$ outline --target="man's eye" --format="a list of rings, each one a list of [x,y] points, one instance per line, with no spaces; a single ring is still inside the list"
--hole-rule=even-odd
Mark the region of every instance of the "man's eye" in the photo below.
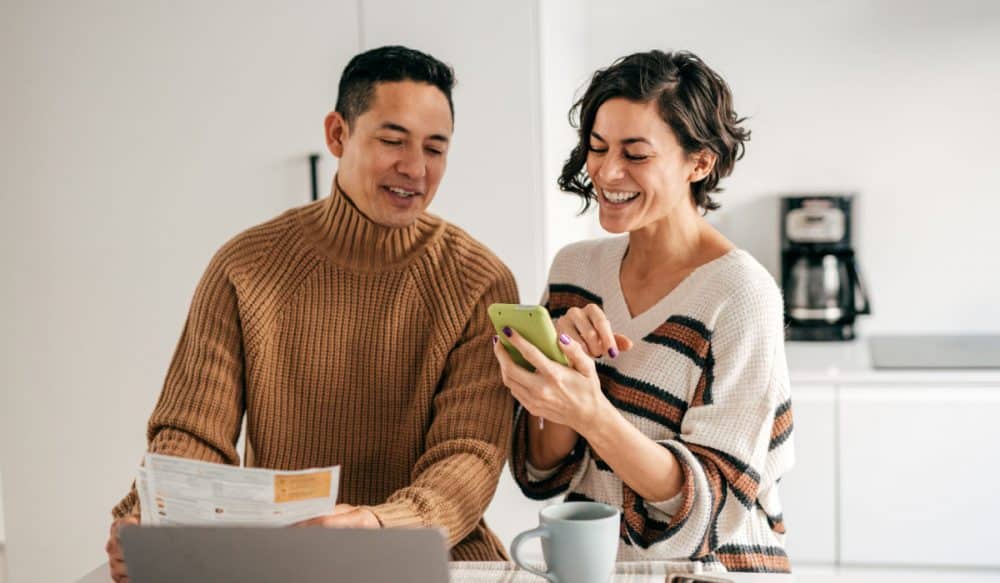
[[[379,141],[387,145],[397,146],[402,144],[402,141],[398,140],[394,140],[383,138],[379,138]]]
[[[430,154],[434,156],[439,156],[443,154],[443,151],[438,149],[432,148],[426,148],[426,151]]]

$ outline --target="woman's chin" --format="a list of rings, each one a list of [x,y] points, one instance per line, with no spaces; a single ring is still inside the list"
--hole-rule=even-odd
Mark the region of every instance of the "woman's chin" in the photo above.
[[[602,213],[599,216],[599,222],[603,230],[612,234],[621,234],[629,231],[630,221],[622,220],[622,217],[609,217]]]

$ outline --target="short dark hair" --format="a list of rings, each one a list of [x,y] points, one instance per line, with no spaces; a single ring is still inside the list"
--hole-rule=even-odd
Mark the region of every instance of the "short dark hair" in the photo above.
[[[379,47],[359,54],[352,58],[346,66],[339,81],[338,94],[335,110],[350,124],[370,108],[377,84],[384,82],[412,81],[430,84],[440,89],[447,99],[453,119],[454,109],[452,99],[452,90],[455,84],[454,71],[450,66],[425,53],[400,45]]]
[[[717,156],[714,168],[706,178],[692,185],[692,196],[697,206],[707,211],[716,209],[720,206],[709,194],[723,190],[718,187],[719,180],[731,173],[736,160],[742,158],[751,131],[739,126],[746,118],[739,118],[733,109],[731,93],[725,81],[696,55],[686,51],[666,52],[654,50],[626,56],[594,74],[585,93],[570,109],[570,123],[579,130],[579,141],[564,165],[557,183],[562,190],[580,196],[583,200],[583,213],[598,198],[585,168],[591,134],[598,109],[609,99],[621,97],[632,101],[646,103],[656,100],[662,118],[670,127],[686,152],[692,153],[707,149]]]

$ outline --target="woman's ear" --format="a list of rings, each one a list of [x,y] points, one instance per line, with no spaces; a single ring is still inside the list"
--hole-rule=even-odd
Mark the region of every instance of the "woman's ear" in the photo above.
[[[696,183],[706,178],[713,170],[717,160],[716,154],[707,149],[703,149],[690,156],[694,163],[689,178],[689,183]]]
[[[328,148],[332,155],[339,159],[343,155],[345,142],[349,136],[349,124],[339,112],[333,111],[326,116],[324,125],[325,131],[325,138]]]

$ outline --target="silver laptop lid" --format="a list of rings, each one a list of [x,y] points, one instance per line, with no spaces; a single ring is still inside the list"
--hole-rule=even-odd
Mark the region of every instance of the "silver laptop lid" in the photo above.
[[[431,583],[447,583],[448,575],[446,543],[440,531],[433,529],[331,529],[320,527],[283,528],[253,527],[144,527],[132,526],[121,529],[121,541],[131,582],[142,583],[211,582],[215,583],[344,582],[420,581]]]

